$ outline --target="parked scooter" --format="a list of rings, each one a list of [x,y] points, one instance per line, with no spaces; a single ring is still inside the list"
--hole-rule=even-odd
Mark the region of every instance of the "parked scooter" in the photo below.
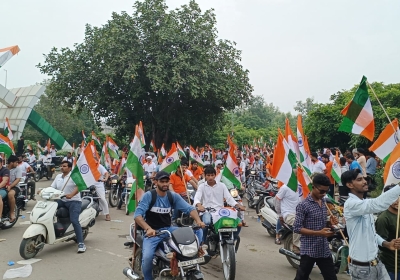
[[[191,279],[203,280],[204,276],[200,270],[200,265],[206,262],[205,257],[198,257],[198,250],[200,242],[193,231],[200,227],[180,227],[171,233],[166,230],[157,231],[156,235],[165,235],[166,239],[157,247],[153,261],[153,279],[173,280],[193,280]],[[133,241],[124,243],[124,245],[130,247],[137,246],[134,257],[134,267],[127,267],[123,269],[123,274],[132,280],[144,279],[141,266],[142,262],[142,249],[144,234],[143,230],[135,230],[134,224],[130,224],[130,236]]]
[[[45,244],[57,244],[65,241],[76,240],[75,232],[69,218],[69,213],[67,208],[62,207],[57,210],[58,205],[56,201],[65,197],[64,192],[50,187],[41,190],[39,197],[42,199],[37,202],[30,215],[30,220],[31,224],[24,233],[20,246],[20,254],[22,258],[27,259],[33,258],[43,249]],[[82,205],[79,220],[83,233],[83,239],[85,239],[89,232],[89,227],[92,227],[95,223],[96,210],[92,208],[93,200],[91,197],[83,197],[86,199],[82,199]]]

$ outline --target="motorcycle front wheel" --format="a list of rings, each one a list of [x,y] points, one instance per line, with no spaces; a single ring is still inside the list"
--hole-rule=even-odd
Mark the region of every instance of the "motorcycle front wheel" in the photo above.
[[[293,234],[289,234],[285,239],[284,248],[287,250],[292,251],[293,241]],[[288,256],[286,256],[287,259],[290,264],[293,268],[298,269],[299,265],[300,265],[300,261],[294,259]]]
[[[37,182],[40,180],[40,175],[37,171],[34,175],[34,179],[36,183]]]
[[[36,249],[36,246],[43,242],[44,242],[43,236],[42,235],[38,235],[33,237],[25,239],[22,240],[20,246],[20,256],[25,259],[30,259],[35,257],[36,255],[40,250],[41,249]]]
[[[225,280],[233,280],[235,279],[236,269],[236,262],[235,249],[233,244],[225,244],[222,246],[223,254],[224,258],[222,261],[223,267],[223,271]]]
[[[109,203],[111,207],[116,207],[118,203],[118,192],[116,188],[111,187],[109,195]]]
[[[261,210],[265,205],[264,197],[260,197],[260,198],[256,206],[256,213],[259,214],[260,214]]]

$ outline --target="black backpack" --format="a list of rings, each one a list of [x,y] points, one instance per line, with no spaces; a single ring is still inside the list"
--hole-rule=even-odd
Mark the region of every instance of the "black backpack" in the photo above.
[[[157,193],[155,189],[151,189],[153,190],[150,190],[152,197],[151,202],[150,202],[148,210],[145,212],[150,211],[150,210],[154,205],[156,201],[157,197]],[[172,208],[174,201],[172,193],[169,191],[167,191],[167,194],[168,198],[171,208]]]

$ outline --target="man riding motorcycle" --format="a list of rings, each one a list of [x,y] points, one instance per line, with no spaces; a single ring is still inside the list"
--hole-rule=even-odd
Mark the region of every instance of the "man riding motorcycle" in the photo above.
[[[22,171],[22,175],[24,178],[27,174],[28,173],[35,173],[35,172],[31,166],[25,161],[24,160],[25,156],[23,155],[19,155],[18,158],[18,166]],[[30,198],[31,200],[35,200],[35,184],[36,184],[34,180],[30,180],[27,184],[28,190],[30,187]]]
[[[10,175],[10,171],[8,170],[6,166],[3,165],[3,159],[0,158],[0,226],[2,225],[3,221],[2,217],[3,205],[3,198],[7,197],[7,187],[6,187],[8,183]]]
[[[170,175],[164,171],[160,171],[155,175],[155,180],[157,188],[154,190],[157,196],[154,204],[149,210],[153,195],[151,191],[146,192],[143,196],[135,212],[134,217],[135,221],[146,233],[146,237],[143,241],[142,254],[143,252],[142,263],[142,269],[144,277],[144,280],[152,280],[153,257],[158,245],[165,237],[166,235],[156,236],[156,230],[167,230],[170,232],[174,231],[176,227],[171,226],[171,208],[175,211],[181,211],[190,215],[200,227],[204,227],[205,225],[201,220],[195,208],[186,202],[177,194],[172,192],[168,192],[169,188],[169,181]],[[202,239],[202,231],[200,230],[195,232],[200,242]],[[170,202],[172,199],[172,205]]]

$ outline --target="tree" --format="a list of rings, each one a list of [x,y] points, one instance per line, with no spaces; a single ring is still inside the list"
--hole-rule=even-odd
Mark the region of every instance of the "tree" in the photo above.
[[[90,108],[96,120],[104,119],[107,124],[116,128],[118,136],[132,136],[135,124],[143,120],[146,139],[154,139],[158,148],[163,142],[168,144],[176,140],[193,143],[203,143],[215,131],[221,128],[225,121],[224,114],[249,101],[253,89],[249,82],[248,73],[240,64],[241,52],[235,48],[235,43],[227,40],[217,40],[216,18],[213,10],[208,10],[203,13],[194,1],[168,12],[165,0],[146,0],[134,3],[134,13],[130,15],[125,12],[112,14],[112,19],[101,27],[86,26],[84,41],[73,48],[53,48],[49,54],[45,56],[45,63],[37,65],[41,72],[50,76],[51,98],[68,107],[77,109]]]
[[[353,97],[359,85],[355,85],[351,90],[340,91],[330,97],[330,103],[324,104],[317,104],[312,110],[308,112],[308,116],[305,120],[305,133],[308,137],[309,143],[312,149],[316,149],[326,147],[339,147],[343,150],[349,146],[356,147],[364,147],[368,148],[372,143],[362,136],[337,131],[343,119],[341,111]],[[378,97],[391,119],[400,118],[400,109],[398,105],[400,101],[400,84],[390,84],[386,85],[377,82],[371,84]],[[370,90],[370,97],[374,115],[375,127],[375,140],[384,128],[389,122],[381,107]]]
[[[73,110],[70,113],[60,110],[60,106],[46,95],[42,95],[38,103],[35,105],[34,110],[44,118],[48,122],[72,145],[72,143],[80,144],[82,140],[82,135],[81,131],[85,130],[88,136],[92,130],[98,133],[98,127],[95,123],[92,114],[87,110],[82,110],[79,114],[75,114]],[[47,139],[30,125],[26,124],[23,134],[25,139],[30,140],[35,142],[40,141],[42,146],[46,143]],[[48,90],[46,90],[47,94]]]
[[[299,114],[301,114],[304,118],[308,113],[308,112],[312,110],[315,105],[314,97],[310,97],[312,98],[306,98],[306,100],[305,102],[301,101],[296,101],[296,106],[294,107],[295,111],[299,112]]]

